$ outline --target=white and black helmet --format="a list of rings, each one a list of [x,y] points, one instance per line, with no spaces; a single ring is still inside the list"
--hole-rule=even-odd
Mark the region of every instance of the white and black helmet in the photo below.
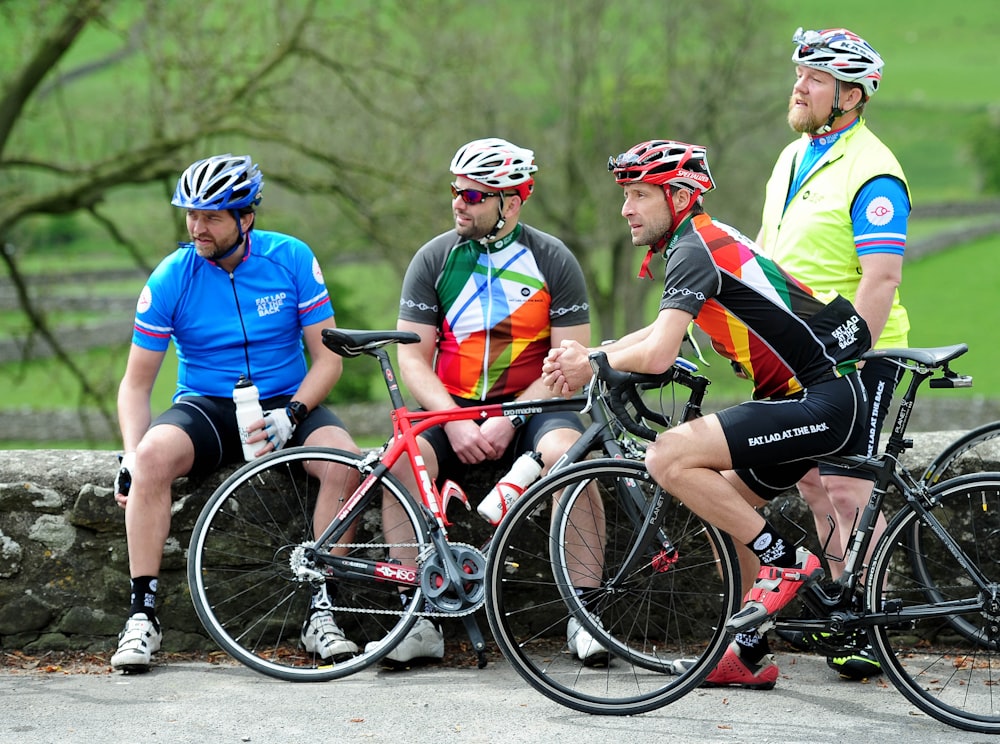
[[[503,139],[497,138],[488,138],[472,141],[462,146],[456,153],[450,165],[450,172],[457,176],[463,176],[485,186],[501,190],[516,190],[522,201],[526,201],[532,192],[534,181],[532,174],[537,171],[533,151],[519,147]]]
[[[884,64],[882,58],[865,40],[848,30],[843,28],[808,31],[800,27],[792,38],[797,47],[791,59],[797,64],[825,71],[839,80],[862,85],[867,99],[878,89]]]

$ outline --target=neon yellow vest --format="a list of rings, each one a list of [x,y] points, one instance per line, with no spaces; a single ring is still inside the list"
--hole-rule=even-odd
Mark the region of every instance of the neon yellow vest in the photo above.
[[[836,291],[853,302],[861,277],[861,268],[855,245],[851,214],[852,201],[863,186],[878,175],[889,175],[899,178],[909,192],[903,170],[891,152],[865,125],[862,119],[831,146],[822,162],[805,181],[785,209],[784,205],[798,155],[808,146],[809,134],[788,145],[779,156],[766,187],[759,244],[763,253],[820,295]],[[896,291],[887,322],[875,346],[879,348],[906,347],[909,319]]]

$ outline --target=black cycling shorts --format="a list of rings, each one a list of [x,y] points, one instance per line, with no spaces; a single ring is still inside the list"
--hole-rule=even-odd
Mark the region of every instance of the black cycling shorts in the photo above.
[[[861,453],[868,406],[863,384],[856,372],[846,376],[812,386],[798,395],[778,400],[749,401],[723,410],[717,413],[726,436],[734,468],[742,480],[761,498],[770,500],[792,487],[815,465],[814,458],[825,455]]]
[[[893,394],[903,375],[904,369],[889,359],[880,358],[867,360],[859,373],[864,386],[869,404],[868,415],[865,420],[863,438],[858,453],[871,457],[878,453],[882,428],[890,408]],[[859,469],[848,470],[820,463],[819,468],[821,475],[838,475],[873,480],[875,476],[871,473]]]
[[[188,435],[194,445],[195,459],[189,475],[207,475],[224,464],[244,461],[243,452],[235,416],[235,404],[231,398],[206,396],[183,396],[152,422],[151,427],[166,424],[178,427]],[[337,426],[346,429],[341,421],[332,411],[320,406],[313,410],[297,428],[286,446],[301,445],[311,433],[322,426]],[[285,407],[292,398],[288,396],[279,396],[261,401],[262,410],[267,411]]]

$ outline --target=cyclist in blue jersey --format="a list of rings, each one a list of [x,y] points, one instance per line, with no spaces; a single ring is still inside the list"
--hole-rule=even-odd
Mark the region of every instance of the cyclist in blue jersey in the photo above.
[[[911,204],[906,178],[893,153],[868,128],[862,114],[869,99],[880,86],[884,61],[869,43],[845,28],[798,32],[793,36],[796,77],[788,107],[788,124],[802,136],[782,150],[767,184],[758,243],[762,251],[801,281],[820,292],[836,292],[850,299],[868,325],[876,348],[906,348],[909,322],[898,293]],[[829,538],[828,555],[845,556],[853,525],[870,497],[872,486],[866,475],[825,466],[812,470],[797,487],[811,509],[821,544]],[[863,453],[877,454],[880,433],[902,370],[888,360],[870,360],[860,369],[870,404]],[[860,649],[852,638],[807,637],[800,633],[785,638],[799,648],[812,647],[827,651],[828,664],[845,678],[859,679],[881,674],[880,664],[862,642]],[[752,663],[764,650],[752,632],[737,639],[745,645],[743,657]],[[830,578],[838,578],[843,570],[842,560],[828,560]],[[886,523],[881,515],[873,533],[872,550]],[[736,683],[750,680],[749,674],[734,676]]]
[[[249,156],[212,156],[191,165],[180,178],[171,204],[186,210],[186,224],[191,240],[166,257],[151,274],[138,299],[130,353],[118,393],[118,415],[125,451],[115,482],[115,500],[124,509],[131,579],[131,611],[110,664],[125,673],[147,671],[163,637],[155,606],[160,566],[171,519],[171,485],[177,477],[204,475],[223,465],[243,460],[243,448],[236,421],[233,388],[242,375],[258,387],[265,416],[250,426],[248,443],[257,447],[256,457],[290,444],[321,445],[359,452],[340,419],[321,405],[341,375],[343,361],[322,346],[321,330],[335,325],[331,303],[319,265],[308,245],[291,236],[253,229],[264,179]],[[333,618],[330,592],[325,586],[315,593],[300,636],[307,651],[332,660],[357,652],[357,646],[346,639]],[[172,407],[153,420],[150,394],[172,340],[178,361],[178,375]],[[317,525],[326,525],[336,512],[335,494],[351,476],[345,468],[316,473],[322,484],[314,518]],[[311,355],[311,366],[306,363],[304,345]]]

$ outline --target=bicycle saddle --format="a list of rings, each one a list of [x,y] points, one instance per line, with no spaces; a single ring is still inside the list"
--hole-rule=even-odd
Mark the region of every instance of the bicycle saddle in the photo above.
[[[913,348],[873,349],[863,354],[861,359],[892,358],[913,361],[930,368],[935,368],[960,356],[968,351],[968,345],[963,343],[949,346],[928,348]]]
[[[421,338],[414,332],[385,330],[371,331],[334,328],[326,328],[321,331],[324,345],[339,355],[347,357],[355,357],[393,343],[409,344],[418,342]]]

